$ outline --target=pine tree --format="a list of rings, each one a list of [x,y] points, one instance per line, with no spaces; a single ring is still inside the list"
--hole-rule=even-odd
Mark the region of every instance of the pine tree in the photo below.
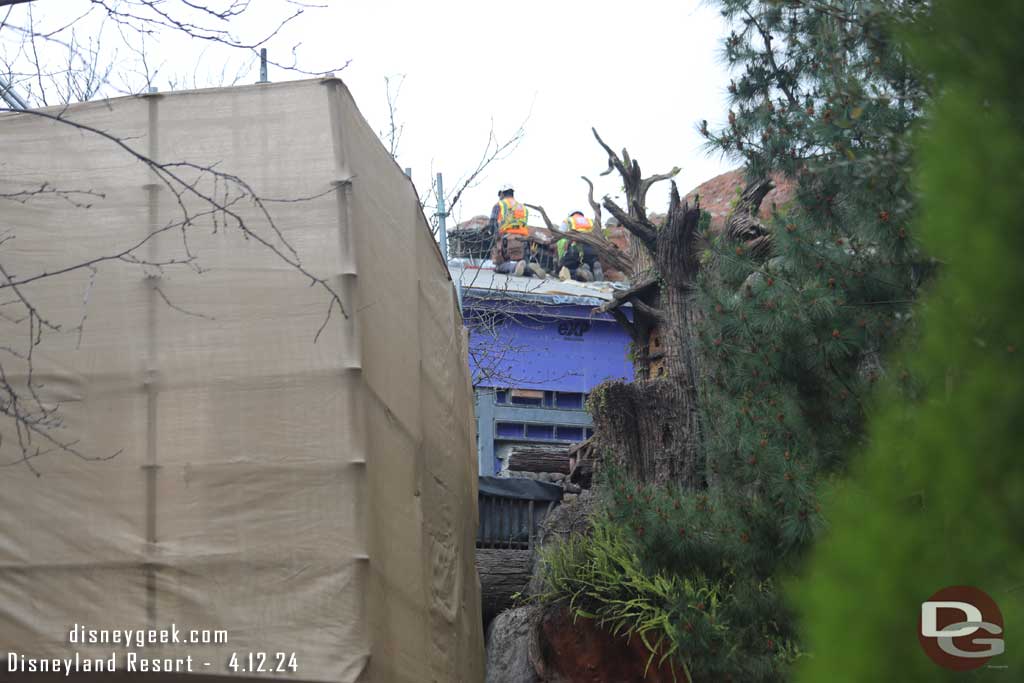
[[[928,93],[891,32],[895,25],[922,19],[925,3],[901,1],[765,2],[722,0],[723,13],[737,28],[726,40],[725,56],[738,75],[729,86],[731,105],[726,129],[715,133],[702,126],[712,148],[743,157],[751,183],[722,234],[712,237],[700,287],[707,320],[700,336],[708,374],[701,394],[705,452],[713,506],[724,511],[717,535],[739,537],[734,557],[725,556],[727,566],[745,568],[735,576],[737,592],[759,595],[756,611],[738,603],[732,622],[759,629],[775,646],[776,657],[743,671],[747,679],[780,677],[800,649],[788,607],[778,591],[778,580],[792,572],[823,525],[818,503],[821,482],[844,471],[848,459],[862,441],[867,395],[883,373],[901,370],[880,364],[880,354],[893,340],[911,332],[909,307],[930,268],[910,227],[915,209],[910,182],[912,161],[909,132],[920,115]],[[769,220],[757,220],[757,209],[774,176],[795,184],[795,197],[785,206],[773,207]]]
[[[909,180],[912,162],[908,134],[924,107],[927,91],[891,35],[893,26],[921,18],[926,3],[905,1],[829,0],[774,2],[722,0],[723,13],[737,28],[726,41],[725,54],[738,76],[730,85],[731,108],[726,129],[715,132],[701,124],[711,148],[743,159],[751,181],[721,234],[711,234],[701,259],[694,302],[704,312],[692,350],[700,359],[701,488],[639,483],[614,474],[605,480],[605,515],[625,530],[641,566],[651,577],[673,578],[681,586],[670,600],[661,598],[663,632],[693,681],[782,681],[802,650],[791,608],[778,584],[795,569],[823,525],[817,503],[822,482],[844,471],[848,457],[863,440],[866,394],[883,374],[902,372],[878,361],[886,346],[912,329],[909,305],[930,269],[910,227],[915,208]],[[757,211],[776,176],[796,185],[795,197],[762,222]]]
[[[920,149],[921,239],[943,264],[932,289],[918,309],[922,340],[902,353],[919,398],[907,408],[897,376],[893,377],[870,428],[872,446],[855,469],[855,477],[837,489],[834,504],[825,508],[833,526],[828,540],[815,551],[808,582],[796,593],[806,611],[805,629],[814,655],[801,670],[800,681],[902,681],[1005,680],[1019,678],[1024,659],[1020,636],[1024,626],[1024,534],[1024,483],[1020,463],[1020,426],[1024,420],[1021,295],[1024,290],[1021,182],[1024,178],[1024,92],[1020,89],[1020,36],[1024,28],[1024,5],[1010,0],[982,3],[954,0],[938,4],[931,30],[913,30],[912,52],[935,77],[939,95],[924,126]],[[915,637],[922,603],[940,588],[970,584],[990,594],[1005,619],[1006,652],[971,674],[942,669],[918,649]]]
[[[740,76],[729,85],[733,100],[727,129],[706,135],[714,148],[742,156],[753,181],[735,219],[712,242],[702,284],[707,321],[701,336],[711,370],[702,399],[708,426],[705,441],[710,477],[756,519],[769,519],[765,547],[780,562],[815,538],[819,523],[816,489],[821,478],[842,469],[848,456],[862,439],[866,395],[884,371],[878,354],[908,326],[910,304],[928,267],[909,226],[915,209],[909,184],[911,159],[908,131],[919,116],[927,94],[889,31],[896,22],[920,18],[919,3],[846,1],[823,3],[723,1],[723,11],[739,28],[726,39],[726,56]],[[752,216],[771,174],[781,175],[797,185],[794,199],[761,225]]]

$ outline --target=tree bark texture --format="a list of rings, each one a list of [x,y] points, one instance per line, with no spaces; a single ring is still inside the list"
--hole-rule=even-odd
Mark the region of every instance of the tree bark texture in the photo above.
[[[765,178],[748,184],[742,193],[736,205],[727,218],[725,224],[724,235],[733,242],[744,245],[753,255],[765,255],[769,250],[771,239],[771,234],[765,227],[759,217],[760,207],[765,197],[776,186],[770,178]]]
[[[514,606],[514,594],[524,592],[531,579],[532,562],[531,551],[523,549],[490,549],[476,548],[476,564],[481,583],[482,602],[484,618],[489,619],[501,612]]]
[[[634,283],[657,277],[653,286],[638,289],[630,298],[634,318],[631,324],[620,310],[616,317],[632,335],[636,381],[632,383],[606,382],[592,392],[591,408],[595,424],[595,438],[605,455],[613,457],[628,474],[644,482],[676,482],[692,489],[704,486],[703,468],[700,459],[700,431],[697,389],[700,373],[696,345],[696,326],[700,317],[694,298],[699,264],[696,253],[700,210],[683,202],[673,181],[671,188],[669,212],[662,225],[653,225],[646,212],[646,194],[652,183],[672,177],[677,171],[643,178],[638,164],[624,148],[620,157],[595,134],[609,156],[609,171],[618,170],[626,190],[627,206],[625,210],[606,196],[604,206],[631,234]]]
[[[570,457],[567,447],[559,448],[550,448],[514,449],[510,455],[508,469],[514,471],[569,474],[571,467]]]

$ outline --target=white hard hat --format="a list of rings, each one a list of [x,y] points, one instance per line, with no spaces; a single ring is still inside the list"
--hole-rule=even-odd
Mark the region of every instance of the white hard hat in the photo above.
[[[509,191],[514,191],[514,188],[512,184],[507,183],[503,184],[499,187],[499,193],[503,193]]]

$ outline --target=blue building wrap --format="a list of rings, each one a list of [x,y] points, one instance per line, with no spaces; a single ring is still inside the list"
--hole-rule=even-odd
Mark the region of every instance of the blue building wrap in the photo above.
[[[592,420],[585,408],[586,397],[595,386],[608,379],[633,380],[628,333],[608,314],[593,313],[593,309],[611,298],[610,292],[587,292],[588,296],[559,293],[559,283],[543,282],[523,291],[510,290],[506,284],[528,278],[509,278],[503,283],[485,282],[487,286],[467,287],[463,290],[464,315],[469,332],[470,364],[474,380],[478,434],[479,475],[499,474],[513,445],[547,443],[568,444],[584,440],[592,433]]]

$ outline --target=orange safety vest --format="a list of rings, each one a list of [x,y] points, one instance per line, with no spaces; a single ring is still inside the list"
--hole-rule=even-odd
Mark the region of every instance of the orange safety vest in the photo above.
[[[499,232],[503,235],[512,235],[529,236],[529,231],[527,225],[528,212],[525,206],[512,197],[507,197],[502,199],[498,203],[499,209],[498,220]]]
[[[569,217],[569,225],[573,231],[592,233],[594,226],[593,221],[587,217],[574,214]]]

